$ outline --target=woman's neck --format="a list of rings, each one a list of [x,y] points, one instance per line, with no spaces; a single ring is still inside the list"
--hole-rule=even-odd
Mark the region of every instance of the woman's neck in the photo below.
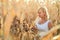
[[[47,20],[47,18],[41,18],[40,22],[38,23],[42,24],[46,22]]]
[[[41,18],[41,20],[46,21],[47,21],[47,20],[46,16],[45,18]]]

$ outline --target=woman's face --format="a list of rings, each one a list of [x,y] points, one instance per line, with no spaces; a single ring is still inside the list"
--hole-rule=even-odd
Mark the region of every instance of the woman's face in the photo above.
[[[41,10],[38,11],[38,15],[41,19],[42,18],[46,17],[46,13]]]

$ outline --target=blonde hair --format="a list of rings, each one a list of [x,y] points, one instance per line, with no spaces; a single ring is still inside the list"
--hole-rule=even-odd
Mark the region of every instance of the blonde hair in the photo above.
[[[38,9],[38,13],[40,9],[41,10],[45,13],[46,13],[46,12],[45,8],[42,7]]]
[[[41,7],[38,9],[38,13],[40,9],[41,10],[45,13],[46,13],[47,17],[48,20],[49,18],[49,16],[47,7]]]

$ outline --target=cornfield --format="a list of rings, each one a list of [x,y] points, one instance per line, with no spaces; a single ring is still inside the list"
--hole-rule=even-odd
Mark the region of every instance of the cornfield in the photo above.
[[[52,20],[54,26],[58,25],[59,23],[60,25],[60,0],[42,0],[44,1],[40,0],[0,0],[0,35],[4,36],[2,38],[2,39],[7,40],[34,40],[35,37],[37,39],[35,40],[40,40],[40,38],[38,37],[36,37],[38,31],[35,27],[34,29],[35,26],[34,21],[36,20],[37,16],[38,9],[41,7],[45,7],[47,11],[48,15],[48,19]],[[46,40],[48,38],[47,36]],[[52,35],[51,33],[50,35]]]

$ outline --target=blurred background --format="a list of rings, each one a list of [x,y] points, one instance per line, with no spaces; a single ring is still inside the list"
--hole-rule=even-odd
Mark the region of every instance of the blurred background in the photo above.
[[[17,18],[20,21],[21,25],[23,23],[23,20],[24,22],[26,21],[26,25],[28,23],[28,27],[29,25],[31,26],[31,25],[33,25],[33,23],[37,17],[37,12],[40,7],[45,7],[47,9],[47,12],[48,12],[48,17],[50,20],[52,20],[53,24],[55,26],[57,25],[58,28],[58,25],[60,25],[60,0],[0,0],[0,40],[4,40],[5,37],[4,36],[8,36],[9,35],[9,33],[12,23],[14,25],[12,21],[14,20],[14,17],[17,17]],[[23,27],[21,26],[21,28]],[[18,40],[17,38],[16,40]],[[12,39],[9,39],[12,40]],[[24,21],[24,20],[26,20]],[[22,29],[21,29],[22,30]],[[59,37],[60,38],[60,37]],[[15,39],[14,40],[15,40]],[[60,39],[59,39],[60,40]]]

